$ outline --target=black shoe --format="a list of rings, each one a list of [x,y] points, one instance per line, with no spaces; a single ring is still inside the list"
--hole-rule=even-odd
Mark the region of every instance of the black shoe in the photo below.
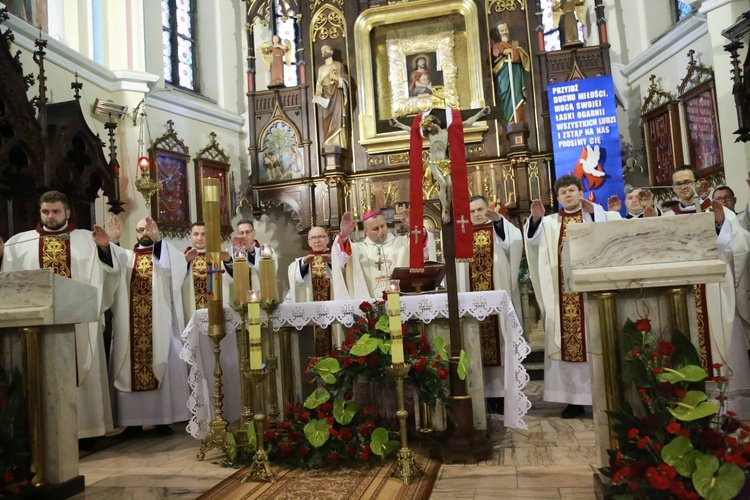
[[[561,418],[568,419],[580,417],[585,414],[585,410],[583,405],[568,404],[561,414]]]
[[[175,433],[169,425],[156,425],[155,427],[156,433],[157,435],[162,436],[170,436]]]
[[[488,413],[503,415],[504,413],[504,398],[498,397],[491,397],[486,399],[486,405]]]
[[[98,447],[101,441],[100,437],[92,437],[90,438],[85,438],[79,439],[79,450],[86,451],[95,451]]]

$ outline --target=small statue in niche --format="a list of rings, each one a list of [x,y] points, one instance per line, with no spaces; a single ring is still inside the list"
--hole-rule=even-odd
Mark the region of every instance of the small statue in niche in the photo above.
[[[284,87],[284,63],[291,65],[292,48],[290,40],[283,40],[277,35],[273,35],[272,40],[272,44],[265,42],[260,49],[265,63],[266,68],[270,71],[270,80],[267,88]]]
[[[321,114],[323,130],[323,147],[339,147],[343,149],[348,149],[348,97],[349,91],[346,71],[342,63],[333,59],[333,49],[328,45],[323,45],[320,52],[325,63],[318,67],[315,93],[312,102],[318,105],[322,108]]]
[[[585,16],[585,8],[586,0],[556,0],[553,6],[553,14],[554,18],[557,22],[561,43],[563,48],[572,48],[583,45],[583,42],[579,39],[578,24]]]

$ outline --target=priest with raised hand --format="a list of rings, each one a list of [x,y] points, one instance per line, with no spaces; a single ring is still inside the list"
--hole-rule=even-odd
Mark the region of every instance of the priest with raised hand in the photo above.
[[[514,307],[520,317],[521,305],[518,277],[523,250],[523,240],[521,231],[497,211],[491,210],[487,199],[481,195],[475,195],[469,198],[473,240],[473,259],[470,263],[458,262],[456,268],[459,292],[505,290],[511,298]],[[502,364],[503,343],[498,316],[492,315],[479,323],[485,396],[490,404],[491,410],[500,410],[498,398],[504,397],[504,376]]]
[[[561,207],[558,213],[546,216],[543,202],[538,199],[532,201],[531,214],[523,228],[526,238],[526,251],[532,283],[537,301],[542,313],[545,335],[544,388],[543,400],[568,404],[561,414],[562,418],[574,418],[584,415],[584,405],[592,405],[589,363],[587,353],[587,309],[582,293],[568,293],[564,290],[560,257],[568,224],[596,222],[622,218],[615,212],[605,212],[602,207],[583,198],[583,192],[580,180],[572,175],[563,175],[555,181],[554,189]]]
[[[738,418],[745,419],[750,418],[750,363],[747,356],[748,340],[745,336],[742,318],[737,307],[737,300],[746,300],[747,294],[746,283],[739,276],[735,276],[735,267],[742,270],[742,263],[747,261],[750,242],[736,215],[718,200],[712,200],[708,197],[710,189],[706,180],[696,180],[696,169],[690,165],[681,165],[672,174],[673,190],[680,202],[673,210],[674,215],[696,213],[696,204],[700,204],[701,210],[710,210],[713,214],[717,237],[716,244],[721,260],[727,263],[726,278],[722,283],[703,284],[693,285],[693,297],[696,322],[690,322],[696,329],[691,338],[697,349],[704,368],[713,376],[713,364],[721,364],[721,374],[729,378],[726,407],[737,413]],[[718,394],[715,386],[707,386],[709,398],[714,399]]]
[[[394,267],[409,267],[409,238],[405,236],[394,236],[390,234],[384,216],[378,210],[370,210],[363,215],[362,220],[366,239],[361,242],[352,242],[349,238],[357,225],[350,212],[344,213],[341,218],[340,232],[335,238],[331,252],[333,284],[333,292],[337,300],[381,298],[390,280]],[[427,238],[423,238],[424,243],[423,248],[424,256],[433,260],[435,254],[434,241],[428,231]],[[403,221],[409,228],[409,215],[407,210]]]
[[[113,429],[113,424],[103,338],[104,320],[102,315],[112,302],[112,290],[118,279],[119,267],[117,262],[112,259],[112,250],[108,235],[102,227],[94,224],[93,231],[77,229],[71,219],[70,201],[66,195],[57,191],[48,191],[39,198],[40,219],[36,229],[16,234],[5,244],[0,237],[0,249],[1,271],[6,272],[51,268],[55,274],[95,287],[98,292],[100,321],[75,325],[78,416],[78,439],[102,436]]]
[[[187,404],[189,393],[186,364],[178,357],[183,345],[180,335],[184,327],[181,290],[188,270],[183,253],[162,239],[155,221],[148,217],[139,221],[136,226],[137,243],[132,250],[117,248],[115,255],[124,271],[116,295],[114,310],[114,329],[112,355],[110,365],[115,391],[115,424],[123,426],[155,425],[158,435],[168,435],[173,432],[168,424],[191,419]],[[121,228],[112,228],[110,234],[113,241],[119,240]]]

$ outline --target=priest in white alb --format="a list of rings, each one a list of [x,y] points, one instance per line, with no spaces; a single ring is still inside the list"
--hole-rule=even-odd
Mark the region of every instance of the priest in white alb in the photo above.
[[[39,198],[41,220],[36,229],[16,234],[5,245],[0,237],[0,249],[1,271],[6,272],[50,268],[57,274],[97,288],[100,315],[109,307],[112,300],[112,288],[117,282],[119,270],[118,263],[112,259],[112,246],[104,229],[95,225],[93,231],[76,229],[71,219],[70,203],[66,195],[56,191],[48,191]],[[103,339],[104,319],[100,316],[100,321],[75,325],[78,416],[78,438],[82,439],[100,436],[113,429],[113,424]]]
[[[187,407],[189,393],[186,364],[178,357],[183,345],[180,335],[184,327],[181,290],[187,271],[184,254],[161,238],[157,224],[148,216],[136,224],[137,242],[133,250],[117,249],[116,256],[124,270],[117,290],[114,311],[114,332],[110,369],[115,391],[115,424],[122,426],[156,425],[158,434],[171,434],[169,424],[190,419],[191,415]],[[111,234],[113,240],[119,239],[119,233]]]
[[[555,182],[554,190],[561,208],[558,213],[546,215],[542,200],[532,200],[531,213],[524,226],[524,233],[526,237],[526,254],[535,295],[542,314],[545,336],[544,387],[543,400],[550,402],[568,403],[562,414],[562,418],[580,417],[585,411],[583,406],[592,404],[590,376],[587,348],[587,333],[590,328],[587,322],[587,307],[582,293],[566,293],[563,287],[561,255],[568,224],[596,222],[622,218],[615,212],[606,212],[602,207],[583,198],[583,190],[579,179],[572,175],[563,175]]]
[[[503,290],[508,293],[518,314],[521,314],[520,290],[518,284],[518,276],[523,250],[522,232],[499,213],[490,209],[488,201],[484,196],[474,195],[469,200],[470,216],[472,225],[473,245],[473,260],[469,263],[457,262],[456,269],[459,292]],[[503,344],[498,316],[492,315],[479,323],[481,346],[485,398],[504,398]]]

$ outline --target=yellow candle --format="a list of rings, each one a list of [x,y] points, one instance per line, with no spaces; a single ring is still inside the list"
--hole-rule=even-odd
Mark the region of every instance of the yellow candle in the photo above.
[[[261,257],[259,264],[259,275],[261,294],[262,297],[269,302],[277,299],[277,288],[275,272],[275,264],[273,258],[269,257]]]
[[[251,300],[248,304],[248,320],[250,355],[250,366],[251,370],[258,370],[262,369],[261,327],[260,322],[260,305],[258,301]]]
[[[391,356],[393,364],[400,364],[404,363],[403,339],[401,318],[400,311],[400,295],[395,284],[396,290],[393,289],[395,285],[391,285],[391,287],[388,291],[387,296],[387,304],[389,319],[389,325],[391,333]]]
[[[233,270],[234,268],[233,277],[233,287],[234,301],[241,303],[246,301],[246,295],[249,288],[249,262],[244,258],[239,258],[234,261]]]
[[[358,187],[356,181],[352,181],[351,187],[352,205],[352,212],[354,217],[358,217],[359,209],[358,191],[357,193]]]

